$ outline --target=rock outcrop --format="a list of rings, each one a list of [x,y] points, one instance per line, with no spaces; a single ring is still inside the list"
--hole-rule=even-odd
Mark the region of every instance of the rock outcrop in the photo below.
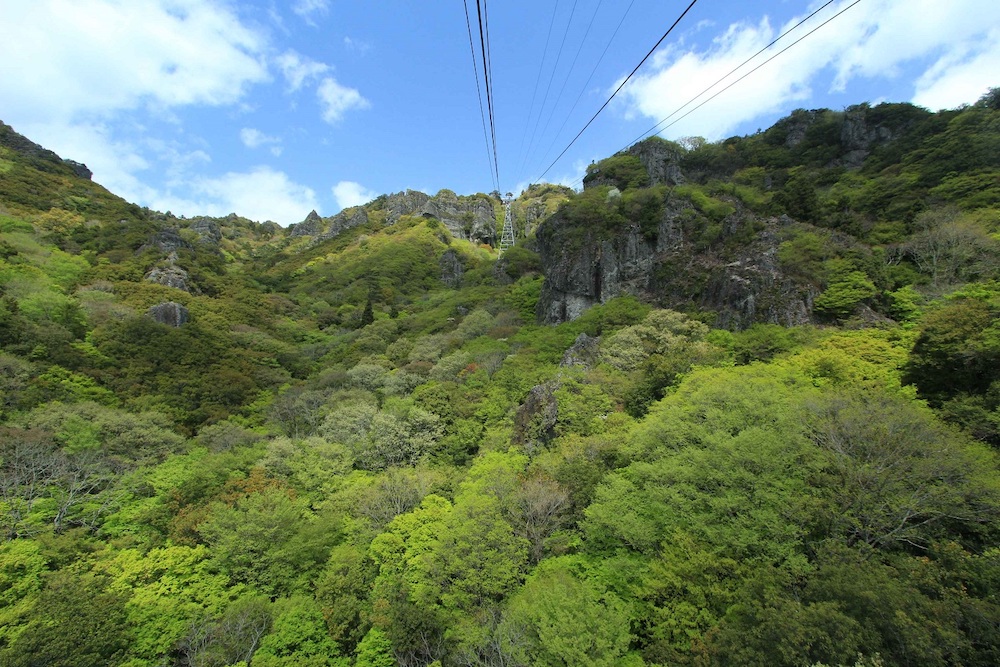
[[[222,240],[223,236],[221,227],[218,221],[214,219],[206,217],[200,217],[192,220],[189,228],[198,234],[202,243],[218,245]]]
[[[651,186],[662,184],[673,185],[679,185],[686,181],[681,169],[682,152],[676,144],[655,137],[651,137],[632,146],[628,149],[628,153],[637,156],[648,174]]]
[[[180,327],[189,321],[189,310],[184,306],[175,302],[163,302],[152,307],[146,312],[148,316],[158,323],[173,327]]]
[[[535,386],[529,392],[524,403],[518,408],[514,418],[513,443],[523,447],[529,451],[545,446],[555,438],[555,428],[558,418],[558,404],[555,392],[560,385],[556,382],[550,382]]]
[[[172,228],[166,228],[152,235],[149,240],[138,249],[138,254],[154,248],[165,254],[172,253],[182,249],[188,250],[192,250],[193,246],[181,236],[178,229]]]
[[[700,246],[697,229],[686,229],[683,202],[668,203],[653,238],[632,223],[610,235],[568,224],[559,213],[545,222],[537,233],[545,280],[535,313],[542,323],[559,323],[577,318],[589,307],[629,293],[663,307],[696,307],[717,312],[716,325],[740,330],[758,321],[792,325],[809,322],[814,288],[783,273],[777,258],[781,227],[792,222],[786,218],[756,219],[741,208],[727,217],[722,226],[724,238],[742,234],[748,239],[742,243],[705,248]],[[755,233],[746,234],[749,225]]]
[[[44,161],[62,165],[69,168],[76,176],[88,180],[92,180],[92,172],[85,164],[72,160],[63,159],[53,151],[46,149],[14,131],[12,127],[0,121],[0,145],[11,149],[26,156]]]
[[[426,201],[417,213],[422,216],[435,218],[444,224],[454,237],[475,242],[496,245],[497,239],[497,223],[493,200],[485,195],[459,196],[448,190],[443,190],[434,197]]]
[[[580,366],[586,368],[590,368],[597,364],[599,356],[599,350],[600,338],[590,336],[585,333],[581,333],[570,347],[565,352],[560,363],[560,367],[567,367]]]
[[[334,237],[348,230],[368,223],[369,217],[367,211],[364,207],[359,206],[346,209],[329,219],[329,225],[319,238],[323,240]]]
[[[458,255],[454,250],[450,249],[443,253],[439,260],[439,264],[442,272],[441,277],[442,282],[449,287],[456,289],[461,286],[464,273],[464,268]]]
[[[324,223],[322,219],[315,210],[312,210],[301,223],[295,224],[289,226],[289,237],[314,236],[320,235],[324,228]]]
[[[148,272],[144,277],[146,281],[155,283],[182,290],[188,293],[192,291],[188,284],[189,277],[187,272],[179,267],[174,265],[170,265],[165,267],[155,267]]]
[[[289,237],[311,237],[317,242],[336,237],[343,232],[368,223],[372,216],[382,212],[384,225],[394,225],[404,216],[420,216],[439,220],[455,238],[493,245],[497,242],[497,225],[494,200],[485,195],[460,196],[448,190],[443,190],[433,197],[418,191],[409,190],[377,198],[368,205],[349,208],[330,218],[323,219],[314,210],[300,223],[289,226]]]
[[[386,212],[386,224],[389,225],[395,224],[403,215],[412,215],[416,213],[430,200],[430,196],[420,191],[408,190],[406,191],[387,195],[382,206]]]

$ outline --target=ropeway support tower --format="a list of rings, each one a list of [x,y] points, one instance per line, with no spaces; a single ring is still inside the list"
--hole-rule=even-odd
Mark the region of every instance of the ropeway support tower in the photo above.
[[[513,199],[513,194],[508,192],[503,200],[505,211],[505,215],[504,224],[500,241],[498,257],[503,255],[504,252],[515,244],[512,216],[512,211],[511,207]]]

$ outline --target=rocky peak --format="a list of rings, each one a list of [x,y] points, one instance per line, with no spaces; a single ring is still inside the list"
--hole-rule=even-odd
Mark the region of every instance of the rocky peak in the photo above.
[[[71,160],[65,160],[51,150],[46,149],[14,131],[12,127],[0,121],[0,145],[11,149],[28,157],[66,166],[77,176],[88,180],[92,180],[92,173],[85,164]]]
[[[496,246],[497,236],[494,200],[485,195],[459,196],[449,190],[442,190],[434,197],[427,200],[419,211],[420,215],[437,219],[448,228],[454,237]]]
[[[322,232],[324,224],[322,219],[315,210],[312,210],[301,223],[295,224],[289,226],[289,234],[291,237],[312,236],[317,236]]]
[[[630,147],[628,153],[637,156],[649,175],[651,186],[660,184],[679,185],[686,181],[680,167],[682,152],[680,147],[672,142],[666,141],[657,137],[651,137]]]
[[[388,195],[383,201],[382,206],[386,212],[386,224],[391,225],[396,223],[403,215],[412,215],[418,212],[430,198],[427,194],[419,191],[407,190],[408,191]]]
[[[320,239],[323,240],[334,237],[347,230],[366,224],[369,219],[366,208],[362,206],[358,206],[342,210],[342,211],[331,218],[327,230],[321,234]]]

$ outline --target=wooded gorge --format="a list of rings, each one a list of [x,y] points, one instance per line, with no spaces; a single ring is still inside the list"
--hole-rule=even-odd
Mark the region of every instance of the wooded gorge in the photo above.
[[[181,218],[125,203],[65,161],[0,125],[0,662],[5,665],[244,667],[311,666],[1000,665],[1000,112],[1000,89],[973,106],[934,113],[905,103],[796,112],[765,131],[716,143],[652,139],[591,166],[582,192],[554,185],[533,185],[513,203],[519,243],[500,257],[488,243],[504,213],[488,195],[402,193],[291,228],[239,218]]]

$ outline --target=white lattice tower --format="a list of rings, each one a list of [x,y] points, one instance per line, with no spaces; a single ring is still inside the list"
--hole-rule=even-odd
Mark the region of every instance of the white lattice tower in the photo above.
[[[508,192],[505,199],[503,201],[505,209],[505,216],[503,229],[499,246],[499,252],[498,256],[502,256],[503,252],[515,244],[512,216],[512,193]]]

